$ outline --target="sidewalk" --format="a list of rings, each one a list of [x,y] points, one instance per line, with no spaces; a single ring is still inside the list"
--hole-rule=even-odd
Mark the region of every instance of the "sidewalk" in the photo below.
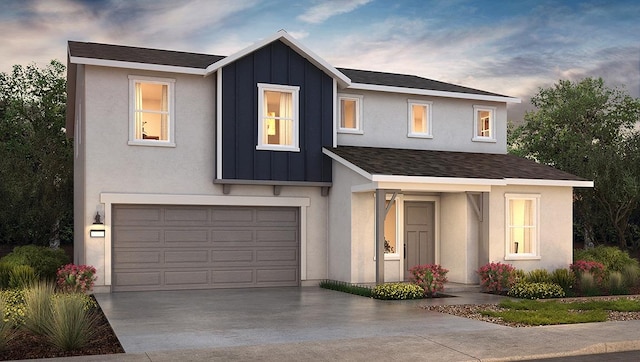
[[[504,361],[635,350],[640,350],[640,321],[611,322],[550,326],[512,328],[424,310],[415,302],[383,302],[322,290],[306,290],[299,294],[300,298],[284,308],[293,312],[284,315],[276,312],[238,330],[236,324],[247,323],[243,315],[251,322],[253,318],[251,309],[245,305],[227,306],[246,312],[242,314],[230,314],[230,322],[220,318],[214,322],[222,328],[223,335],[199,335],[188,332],[197,340],[185,341],[184,326],[176,326],[176,331],[161,331],[157,320],[149,320],[154,333],[142,337],[131,332],[142,333],[138,321],[133,321],[131,326],[115,321],[114,329],[128,351],[133,353],[52,359],[46,361],[195,361],[320,361],[337,360],[356,361],[399,360],[438,361]],[[114,318],[132,318],[127,315],[116,316],[122,312],[117,306],[123,306],[139,296],[162,300],[165,306],[172,301],[173,294],[148,293],[105,295],[98,298],[110,321]],[[344,309],[349,310],[334,321],[327,321],[325,315],[310,316],[299,321],[294,308],[300,308],[301,316],[319,308],[315,302],[334,303],[332,314]],[[456,298],[441,298],[427,303],[462,304],[475,300],[484,303],[487,299],[487,294],[463,292]],[[187,293],[193,303],[202,303],[203,297],[216,307],[228,302],[225,298],[213,301],[210,292]],[[286,290],[277,292],[278,298],[295,299],[296,291]],[[172,348],[172,339],[178,347],[182,341],[209,348]],[[265,291],[251,291],[245,297],[260,295],[263,303],[270,303]],[[146,342],[153,338],[164,341],[165,345],[133,343],[137,337]],[[172,309],[172,314],[185,312]],[[126,330],[136,324],[138,329]],[[217,314],[229,314],[228,309]],[[346,315],[356,315],[348,321]],[[200,328],[192,322],[190,328]],[[208,320],[219,316],[207,315]],[[291,320],[285,319],[289,314],[293,315]],[[148,308],[153,308],[153,303],[147,303]],[[271,303],[281,302],[277,297]],[[224,292],[237,299],[235,294]],[[412,319],[402,319],[408,314]],[[262,338],[254,338],[258,332]],[[230,341],[230,335],[238,338]],[[195,344],[201,339],[202,344]]]

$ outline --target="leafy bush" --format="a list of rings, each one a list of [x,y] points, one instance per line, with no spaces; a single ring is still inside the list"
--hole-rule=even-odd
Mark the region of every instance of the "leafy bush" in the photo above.
[[[565,296],[564,290],[558,284],[539,282],[518,282],[508,291],[508,296],[525,299],[539,299],[560,298]]]
[[[53,315],[52,305],[51,301],[54,294],[54,287],[52,284],[45,282],[40,282],[25,290],[24,294],[25,308],[24,326],[34,333],[41,335],[46,335],[48,331],[48,326],[51,322]]]
[[[627,288],[632,288],[637,286],[640,282],[640,267],[632,265],[626,265],[622,272],[624,283]]]
[[[78,293],[85,293],[93,290],[94,281],[98,278],[95,276],[96,270],[93,266],[68,264],[59,269],[57,273],[57,278],[56,280],[59,290],[63,292]]]
[[[609,272],[608,281],[608,287],[607,289],[610,295],[619,295],[628,294],[628,290],[624,282],[624,279],[622,273],[617,271]]]
[[[6,349],[8,344],[16,335],[16,331],[13,324],[12,320],[8,318],[5,318],[7,308],[7,304],[4,299],[0,296],[0,352]]]
[[[481,286],[485,291],[490,292],[499,293],[509,289],[516,283],[516,268],[509,264],[504,264],[499,262],[493,263],[494,262],[483,265],[478,271]]]
[[[372,290],[372,297],[377,299],[390,300],[420,299],[424,297],[424,289],[416,284],[404,283],[387,283],[375,286]]]
[[[435,264],[427,264],[423,265],[418,265],[413,267],[408,271],[412,274],[409,278],[410,282],[417,285],[423,289],[423,294],[428,297],[431,297],[444,290],[444,285],[447,281],[446,275],[449,271],[443,268],[439,265]]]
[[[605,266],[606,270],[622,272],[626,266],[630,265],[639,266],[638,261],[630,256],[627,251],[623,251],[616,247],[610,246],[602,246],[602,245],[594,248],[586,249],[578,249],[574,250],[574,261],[582,260],[599,262]]]
[[[19,326],[24,324],[25,311],[24,304],[24,290],[20,289],[13,289],[9,290],[4,290],[0,291],[0,298],[5,301],[5,308],[4,315],[0,316],[5,320],[7,320],[14,324],[14,325]]]
[[[560,268],[555,270],[551,273],[551,282],[560,286],[564,291],[567,296],[573,294],[573,289],[576,282],[576,278],[574,273],[569,269]]]
[[[578,280],[579,288],[582,295],[587,296],[595,296],[601,294],[601,289],[594,277],[592,273],[583,273],[579,275]]]
[[[581,285],[582,279],[583,274],[590,274],[593,276],[593,280],[596,286],[600,288],[604,288],[604,284],[607,274],[606,276],[605,266],[601,263],[594,261],[578,260],[570,265],[570,269],[575,273]],[[582,285],[579,286],[582,288]]]
[[[23,288],[27,288],[34,284],[37,280],[35,272],[33,268],[27,265],[17,265],[12,267],[9,273],[9,287],[17,289]]]
[[[0,262],[0,289],[4,289],[9,288],[10,272],[12,270],[13,266],[14,265],[4,262]]]
[[[78,349],[83,347],[96,335],[97,318],[94,312],[85,308],[85,302],[80,294],[67,294],[60,297],[53,298],[52,303],[52,317],[50,321],[46,326],[48,338],[52,344],[61,349],[67,351]]]
[[[324,280],[319,283],[319,286],[322,288],[339,291],[352,294],[368,297],[372,297],[372,291],[370,287],[351,284],[349,283],[331,280]]]
[[[526,275],[525,278],[526,283],[527,282],[534,283],[550,283],[551,281],[551,276],[549,272],[545,269],[537,269],[529,271]]]
[[[62,249],[52,249],[47,247],[32,245],[15,247],[12,252],[5,256],[0,261],[14,265],[28,265],[32,267],[39,279],[54,281],[56,276],[57,271],[61,266],[69,263],[69,258]]]

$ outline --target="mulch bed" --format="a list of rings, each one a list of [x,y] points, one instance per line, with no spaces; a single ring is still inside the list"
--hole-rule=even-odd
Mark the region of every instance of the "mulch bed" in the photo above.
[[[70,351],[63,351],[49,344],[44,337],[32,333],[21,329],[13,340],[9,342],[8,348],[0,353],[0,361],[28,359],[63,357],[108,354],[124,353],[124,350],[99,306],[97,312],[99,317],[96,337],[91,340],[88,345],[81,349]]]

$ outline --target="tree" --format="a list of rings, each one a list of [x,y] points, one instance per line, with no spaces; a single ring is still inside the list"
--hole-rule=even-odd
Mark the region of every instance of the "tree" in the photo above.
[[[26,67],[15,65],[11,73],[0,73],[0,206],[0,243],[11,244],[35,244],[46,245],[60,238],[69,240],[72,228],[73,192],[73,144],[65,135],[66,84],[65,75],[65,66],[57,61],[52,61],[47,66],[41,69],[32,64]]]
[[[587,78],[579,82],[562,80],[551,88],[541,89],[531,100],[537,110],[526,114],[524,124],[514,130],[509,139],[509,151],[595,182],[594,188],[576,189],[574,207],[575,222],[586,241],[596,237],[606,241],[608,236],[613,234],[619,246],[625,248],[628,244],[629,219],[640,204],[640,133],[636,127],[640,119],[640,99],[635,99],[622,90],[606,87],[602,79]]]

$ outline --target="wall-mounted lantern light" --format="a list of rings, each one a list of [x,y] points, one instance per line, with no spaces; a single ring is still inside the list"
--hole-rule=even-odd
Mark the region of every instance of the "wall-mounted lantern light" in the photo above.
[[[105,231],[101,216],[99,211],[96,211],[96,214],[94,218],[94,221],[91,228],[89,233],[91,238],[104,238],[105,236]]]

